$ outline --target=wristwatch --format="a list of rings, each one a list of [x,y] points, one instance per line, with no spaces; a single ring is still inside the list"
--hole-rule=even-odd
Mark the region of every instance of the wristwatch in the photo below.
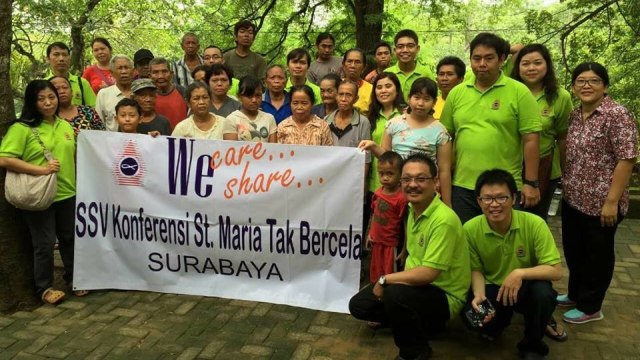
[[[384,275],[383,275],[379,277],[378,281],[377,281],[380,286],[385,287],[386,285],[386,279]]]
[[[523,179],[523,183],[526,185],[527,185],[531,186],[535,188],[539,188],[539,181],[537,180],[531,180]]]

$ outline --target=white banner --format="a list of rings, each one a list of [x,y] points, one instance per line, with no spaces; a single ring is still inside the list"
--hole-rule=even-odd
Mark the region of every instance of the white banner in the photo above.
[[[276,303],[337,312],[348,312],[348,300],[358,289],[362,247],[362,219],[364,155],[355,148],[300,146],[186,139],[82,130],[78,138],[76,229],[74,287],[81,289],[98,289],[111,288],[211,296]]]

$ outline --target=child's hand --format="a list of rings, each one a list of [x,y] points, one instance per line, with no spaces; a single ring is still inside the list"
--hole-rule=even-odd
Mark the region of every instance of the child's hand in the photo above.
[[[402,267],[403,266],[404,268],[406,260],[408,254],[407,253],[406,249],[404,249],[396,256],[395,261],[399,261]]]
[[[155,138],[156,137],[160,135],[160,132],[158,131],[152,131],[148,132],[148,136],[149,134],[150,136]]]
[[[367,250],[371,250],[372,246],[372,240],[370,236],[367,236],[367,238],[365,244],[365,249]]]
[[[364,150],[369,150],[377,144],[374,141],[370,140],[363,140],[359,143],[358,147],[359,149]]]

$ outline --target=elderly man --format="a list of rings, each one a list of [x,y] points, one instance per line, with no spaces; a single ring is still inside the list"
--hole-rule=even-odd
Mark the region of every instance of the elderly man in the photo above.
[[[70,73],[70,50],[68,46],[61,42],[54,42],[47,47],[46,51],[47,61],[51,67],[46,79],[49,79],[55,76],[63,77],[68,79],[72,90],[72,99],[71,103],[74,105],[85,105],[93,107],[96,105],[96,96],[87,80],[79,76]]]
[[[454,212],[442,201],[436,191],[438,184],[437,166],[426,154],[416,153],[411,155],[404,161],[400,183],[410,205],[406,228],[406,250],[407,254],[405,270],[381,276],[375,284],[366,286],[350,300],[349,307],[351,313],[354,317],[391,327],[396,345],[400,350],[397,359],[418,360],[428,359],[432,351],[427,341],[430,336],[444,329],[447,321],[457,315],[463,307],[471,278],[469,252],[460,221]]]
[[[191,75],[191,71],[196,67],[203,64],[203,58],[198,53],[200,46],[197,35],[191,32],[188,32],[183,35],[181,42],[181,47],[184,52],[184,56],[172,64],[173,70],[174,82],[177,85],[185,88],[194,81]]]
[[[159,57],[150,61],[151,78],[157,88],[156,101],[156,112],[169,120],[172,129],[181,121],[187,118],[187,104],[183,96],[184,88],[178,88],[173,82],[173,78],[169,62],[164,58]]]
[[[125,98],[129,98],[131,94],[131,85],[133,78],[133,71],[134,67],[131,59],[124,55],[115,55],[110,62],[110,69],[116,83],[99,91],[96,102],[96,110],[101,118],[104,122],[108,131],[118,131],[118,124],[115,118],[116,116],[115,106],[121,100]]]

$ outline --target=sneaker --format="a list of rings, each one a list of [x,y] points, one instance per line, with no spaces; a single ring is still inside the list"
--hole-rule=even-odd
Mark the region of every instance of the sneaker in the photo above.
[[[564,313],[563,318],[565,322],[576,324],[582,324],[587,323],[593,321],[602,320],[604,317],[602,311],[598,311],[592,314],[587,314],[577,309],[573,309]]]
[[[568,294],[561,294],[556,297],[557,303],[558,301],[558,306],[563,307],[574,307],[576,304],[576,302],[570,299],[569,300]]]

